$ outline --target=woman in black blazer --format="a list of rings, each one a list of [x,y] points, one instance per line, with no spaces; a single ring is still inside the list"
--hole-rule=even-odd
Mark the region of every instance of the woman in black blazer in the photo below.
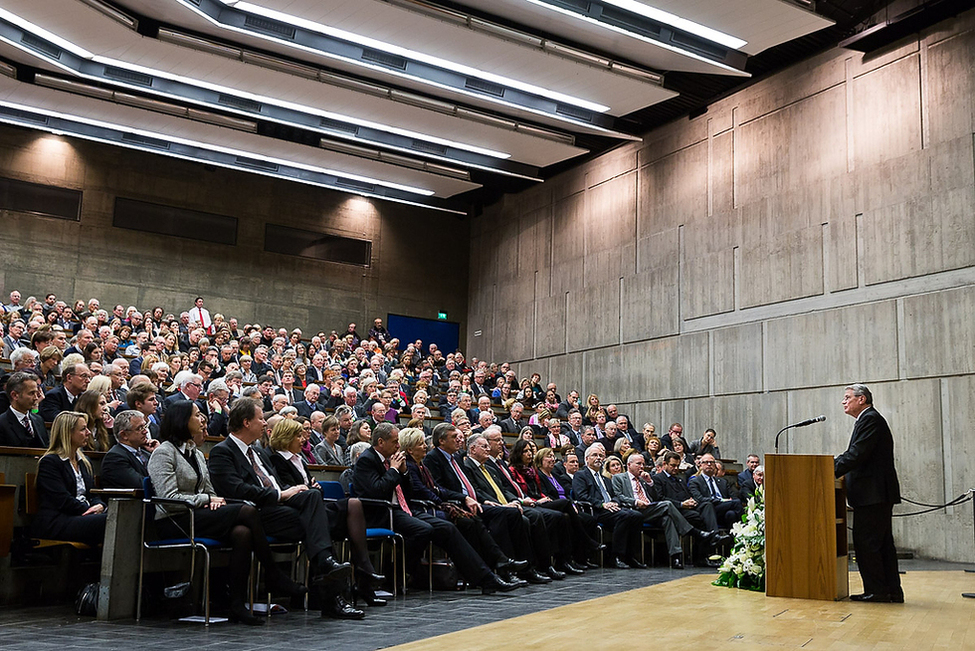
[[[53,423],[49,447],[38,462],[37,484],[38,510],[31,526],[34,536],[42,538],[79,542],[94,546],[103,542],[107,519],[106,504],[100,499],[89,494],[94,485],[90,462],[82,451],[91,434],[85,413],[67,411],[58,414]]]
[[[376,573],[369,557],[366,536],[366,524],[362,503],[355,497],[326,503],[331,533],[334,539],[348,538],[353,563],[357,577],[354,596],[363,598],[369,606],[382,606],[387,603],[384,599],[376,597],[373,585],[384,580],[383,576]],[[319,489],[318,483],[311,478],[302,454],[302,449],[307,435],[301,423],[295,420],[284,419],[275,424],[270,436],[271,462],[275,473],[285,486],[305,485],[314,491]]]

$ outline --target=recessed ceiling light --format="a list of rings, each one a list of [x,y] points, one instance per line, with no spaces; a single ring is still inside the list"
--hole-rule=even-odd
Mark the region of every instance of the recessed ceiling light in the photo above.
[[[736,50],[740,49],[746,45],[746,41],[706,26],[645,4],[636,0],[602,0],[600,1],[657,21]]]

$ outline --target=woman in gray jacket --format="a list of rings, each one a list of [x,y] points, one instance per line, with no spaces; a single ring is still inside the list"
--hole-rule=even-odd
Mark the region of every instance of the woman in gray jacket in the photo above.
[[[275,564],[256,507],[242,503],[228,504],[226,500],[216,495],[209,477],[205,458],[199,448],[207,434],[202,415],[195,402],[179,401],[167,408],[161,425],[159,438],[162,442],[152,454],[147,468],[156,494],[161,497],[182,500],[192,505],[196,537],[223,540],[232,546],[229,571],[230,594],[231,598],[230,619],[252,625],[261,625],[266,620],[252,615],[246,605],[252,551],[267,570],[266,581],[270,591],[297,599],[302,598],[307,591],[305,586],[295,583]],[[160,538],[182,538],[188,535],[190,514],[183,508],[157,504],[155,527]]]

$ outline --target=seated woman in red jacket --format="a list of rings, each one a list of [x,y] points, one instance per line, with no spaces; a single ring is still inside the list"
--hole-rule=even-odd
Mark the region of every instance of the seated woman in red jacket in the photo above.
[[[83,451],[91,435],[87,417],[84,413],[68,411],[58,414],[53,423],[49,447],[39,461],[37,479],[38,511],[32,523],[32,534],[41,538],[79,542],[94,546],[103,542],[107,519],[106,504],[100,499],[89,494],[94,485],[91,465]]]

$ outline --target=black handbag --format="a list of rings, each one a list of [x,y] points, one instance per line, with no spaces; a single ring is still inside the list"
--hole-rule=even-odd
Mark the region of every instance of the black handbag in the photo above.
[[[100,582],[93,582],[85,585],[80,589],[75,600],[75,610],[77,615],[93,617],[97,615],[98,598],[100,586]]]

